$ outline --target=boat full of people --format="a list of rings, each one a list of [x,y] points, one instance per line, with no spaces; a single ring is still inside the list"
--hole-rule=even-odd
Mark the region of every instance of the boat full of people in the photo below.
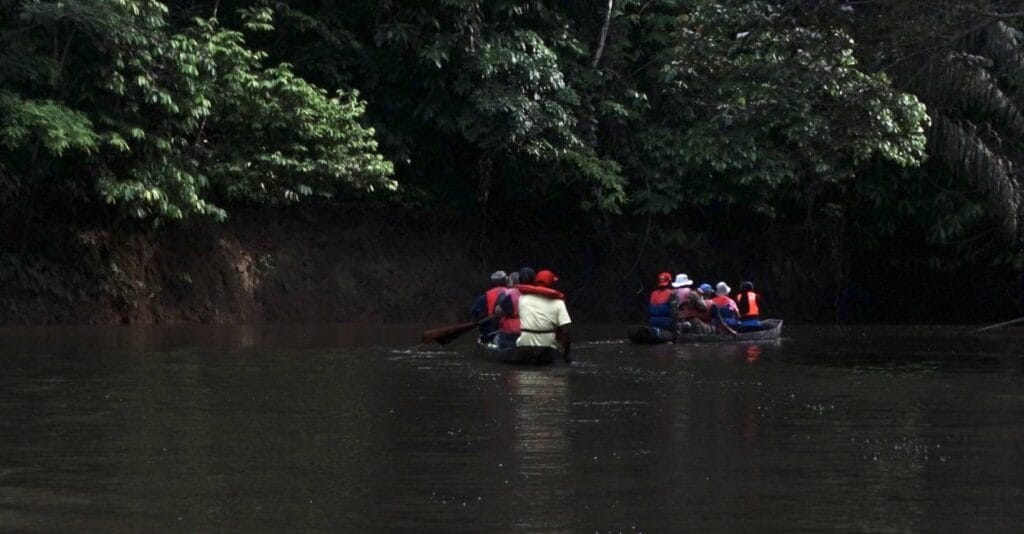
[[[629,331],[628,337],[632,342],[642,344],[730,341],[772,340],[780,338],[783,321],[778,319],[761,319],[763,304],[761,295],[754,291],[753,282],[744,281],[735,298],[729,295],[733,292],[726,282],[718,282],[714,288],[708,283],[697,285],[684,273],[678,274],[674,279],[670,273],[664,272],[658,275],[656,288],[649,295],[647,308],[648,316],[647,323]]]
[[[490,278],[491,287],[476,299],[471,308],[472,317],[479,322],[480,335],[476,347],[476,353],[485,359],[492,361],[530,365],[547,365],[557,361],[569,362],[572,343],[569,332],[571,320],[566,307],[564,295],[554,288],[558,278],[553,271],[547,269],[536,272],[531,267],[525,267],[509,276],[503,271],[495,271]]]
[[[475,353],[487,361],[528,365],[548,365],[558,361],[569,362],[572,343],[569,332],[571,322],[562,293],[553,287],[559,278],[550,270],[535,271],[528,266],[509,275],[499,269],[490,276],[490,287],[476,298],[471,307],[473,322],[424,332],[424,340],[444,344],[473,328],[480,328]],[[629,331],[629,340],[641,344],[770,340],[780,338],[783,321],[778,319],[760,319],[764,304],[751,281],[743,282],[734,297],[728,283],[719,282],[713,287],[707,283],[697,285],[684,272],[675,276],[663,271],[657,278],[657,285],[647,299],[647,323]]]
[[[762,329],[739,332],[735,335],[714,333],[708,334],[683,334],[677,335],[670,330],[665,330],[649,327],[645,325],[630,330],[628,337],[634,343],[641,344],[680,343],[735,342],[750,341],[766,341],[778,339],[781,335],[783,321],[776,319],[764,319],[762,323]]]

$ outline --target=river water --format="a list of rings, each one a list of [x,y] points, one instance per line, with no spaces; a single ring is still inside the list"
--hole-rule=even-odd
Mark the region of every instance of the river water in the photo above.
[[[581,327],[574,362],[570,367],[522,368],[475,360],[467,339],[446,348],[417,346],[419,326],[315,326],[0,329],[0,531],[491,531],[669,532],[852,531],[895,532],[1020,531],[1024,516],[1024,334],[1010,329],[987,337],[965,337],[967,329],[787,327],[782,340],[772,343],[639,347],[621,342],[626,326]]]

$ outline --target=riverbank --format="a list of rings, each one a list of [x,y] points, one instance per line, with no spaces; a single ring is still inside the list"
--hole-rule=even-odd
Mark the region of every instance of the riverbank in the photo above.
[[[955,301],[964,296],[932,291],[919,307],[901,280],[848,281],[841,289],[827,274],[827,267],[799,257],[800,249],[769,246],[752,257],[737,251],[743,247],[715,250],[699,242],[675,250],[647,245],[641,226],[624,223],[602,229],[568,227],[554,215],[500,229],[478,227],[472,218],[459,220],[433,213],[397,210],[387,204],[313,205],[287,209],[237,209],[226,223],[206,222],[114,232],[95,225],[55,229],[6,244],[0,255],[0,324],[105,324],[395,322],[451,323],[465,320],[471,300],[485,287],[487,274],[498,268],[510,270],[525,264],[557,271],[576,320],[612,322],[640,321],[651,279],[660,269],[682,268],[701,281],[712,272],[738,286],[741,276],[755,279],[765,295],[770,314],[795,322],[879,322],[895,316],[905,322],[933,320],[946,310],[957,310],[947,322],[998,320],[1014,313],[1012,300],[977,317]],[[996,294],[1015,284],[1010,280],[987,290]],[[989,293],[982,291],[970,296],[982,303]]]
[[[419,222],[406,219],[386,221],[380,216],[367,220],[372,210],[333,206],[329,209],[240,211],[223,225],[212,222],[118,234],[95,228],[65,233],[52,250],[5,253],[7,280],[0,292],[0,322],[7,324],[120,324],[311,322],[379,322],[458,318],[452,302],[466,302],[474,288],[428,283],[424,280],[473,280],[476,274],[455,235],[427,231]]]

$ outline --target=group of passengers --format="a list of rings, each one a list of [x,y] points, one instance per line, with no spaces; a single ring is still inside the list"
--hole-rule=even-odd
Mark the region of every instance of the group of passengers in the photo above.
[[[480,341],[502,348],[523,347],[552,348],[560,351],[567,362],[571,343],[568,327],[571,322],[565,303],[564,295],[553,288],[558,279],[554,272],[547,270],[536,271],[528,266],[509,275],[499,269],[490,276],[490,288],[475,299],[470,312],[476,321],[483,321],[480,325]]]
[[[762,329],[760,318],[761,298],[754,290],[753,284],[749,281],[743,282],[735,299],[730,297],[731,289],[725,282],[719,282],[714,288],[706,283],[693,288],[694,282],[685,274],[679,274],[673,279],[670,273],[664,272],[658,275],[658,285],[650,294],[648,304],[648,326],[661,330],[666,330],[677,336],[689,334],[731,334]]]

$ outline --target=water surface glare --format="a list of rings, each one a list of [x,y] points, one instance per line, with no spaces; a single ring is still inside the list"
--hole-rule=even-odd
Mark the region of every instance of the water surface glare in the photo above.
[[[569,367],[521,368],[475,360],[468,339],[446,348],[416,345],[421,326],[300,325],[257,327],[0,328],[0,531],[442,531],[733,532],[768,531],[1013,531],[1024,522],[1024,334],[1011,328],[982,338],[963,335],[970,329],[789,327],[778,343],[640,347],[621,342],[626,326],[582,327],[575,362]]]

